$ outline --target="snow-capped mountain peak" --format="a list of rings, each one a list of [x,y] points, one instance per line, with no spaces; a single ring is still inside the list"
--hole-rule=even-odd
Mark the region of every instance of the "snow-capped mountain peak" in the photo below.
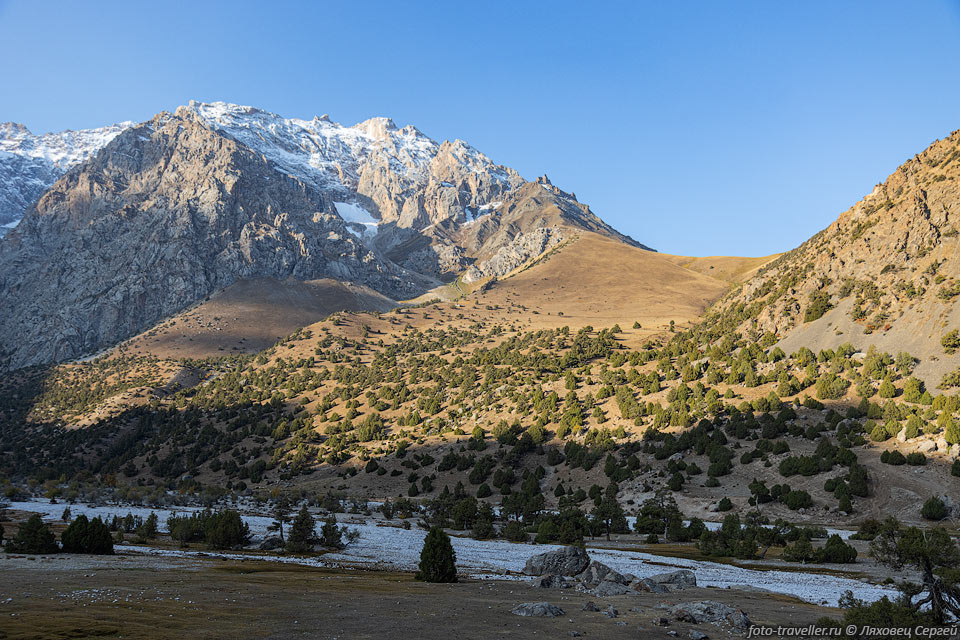
[[[285,117],[252,107],[221,102],[204,103],[192,101],[183,110],[192,113],[208,126],[260,153],[288,173],[319,189],[328,192],[339,202],[355,202],[363,195],[367,205],[375,205],[383,222],[397,222],[398,226],[422,228],[445,219],[461,220],[465,206],[477,208],[499,199],[502,194],[524,182],[515,171],[496,164],[488,157],[461,140],[438,143],[410,124],[400,128],[388,117],[374,117],[347,128],[325,116],[307,120]]]
[[[0,238],[16,225],[27,208],[67,170],[87,160],[133,123],[125,122],[99,128],[35,135],[21,123],[0,123]]]
[[[327,116],[305,120],[285,117],[251,107],[221,102],[203,103],[192,101],[184,109],[190,110],[209,126],[226,134],[258,152],[302,180],[324,189],[356,190],[364,162],[374,153],[382,152],[396,161],[396,169],[404,172],[424,169],[436,154],[438,144],[412,127],[398,129],[390,118],[372,118],[348,128],[335,122]]]
[[[80,130],[66,130],[62,132],[33,135],[25,125],[9,122],[0,124],[0,150],[22,156],[43,159],[59,169],[65,170],[88,159],[125,129],[133,125],[133,122],[124,122],[103,127]]]

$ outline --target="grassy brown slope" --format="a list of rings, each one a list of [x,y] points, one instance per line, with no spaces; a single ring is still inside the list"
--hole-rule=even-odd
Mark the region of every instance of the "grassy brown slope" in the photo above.
[[[534,329],[567,326],[574,328],[585,326],[608,327],[618,323],[626,330],[637,320],[649,334],[665,330],[672,319],[678,325],[695,321],[708,306],[729,288],[726,282],[678,266],[666,256],[634,247],[591,233],[582,233],[580,237],[516,274],[495,284],[481,299],[488,304],[521,304],[529,311],[527,322]]]
[[[252,353],[266,348],[297,329],[318,321],[337,311],[385,311],[395,306],[394,301],[366,287],[329,279],[308,281],[264,279],[240,280],[201,303],[165,321],[123,344],[116,352],[138,355],[149,354],[162,359],[197,358],[214,357],[236,353]]]
[[[718,279],[732,283],[740,283],[750,279],[765,265],[780,257],[783,254],[774,254],[767,256],[755,257],[719,256],[695,257],[662,254],[665,258],[687,269]]]

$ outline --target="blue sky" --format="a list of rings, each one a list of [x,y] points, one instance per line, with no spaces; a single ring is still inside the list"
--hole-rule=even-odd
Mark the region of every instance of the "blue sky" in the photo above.
[[[414,125],[435,139],[461,138],[530,179],[544,173],[616,227],[660,251],[690,255],[764,255],[794,247],[825,226],[911,156],[960,126],[960,0],[837,2],[339,2],[56,2],[0,1],[0,120],[20,121],[36,132],[143,119],[193,99],[233,101],[301,118],[324,113],[347,125],[380,114]]]

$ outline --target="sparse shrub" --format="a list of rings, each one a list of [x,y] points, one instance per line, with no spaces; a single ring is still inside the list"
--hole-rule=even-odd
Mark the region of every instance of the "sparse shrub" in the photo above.
[[[816,551],[815,558],[817,562],[834,563],[854,563],[858,555],[856,549],[842,540],[839,535],[834,534],[829,537],[824,547]]]
[[[810,294],[810,301],[805,311],[804,318],[804,322],[811,322],[819,319],[834,306],[830,303],[830,295],[826,291],[820,290]]]
[[[949,514],[945,503],[941,498],[934,496],[925,501],[921,509],[921,514],[924,519],[935,521],[940,521],[946,518]]]
[[[960,346],[960,334],[956,328],[944,335],[941,339],[941,344],[946,354],[954,354]]]

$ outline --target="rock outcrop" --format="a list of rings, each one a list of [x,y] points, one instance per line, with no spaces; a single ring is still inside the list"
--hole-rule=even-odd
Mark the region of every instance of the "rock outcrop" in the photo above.
[[[464,281],[469,283],[486,278],[505,276],[529,261],[540,256],[562,243],[566,236],[562,229],[554,227],[540,228],[528,233],[520,233],[508,244],[503,246],[490,258],[468,268],[463,277]]]

